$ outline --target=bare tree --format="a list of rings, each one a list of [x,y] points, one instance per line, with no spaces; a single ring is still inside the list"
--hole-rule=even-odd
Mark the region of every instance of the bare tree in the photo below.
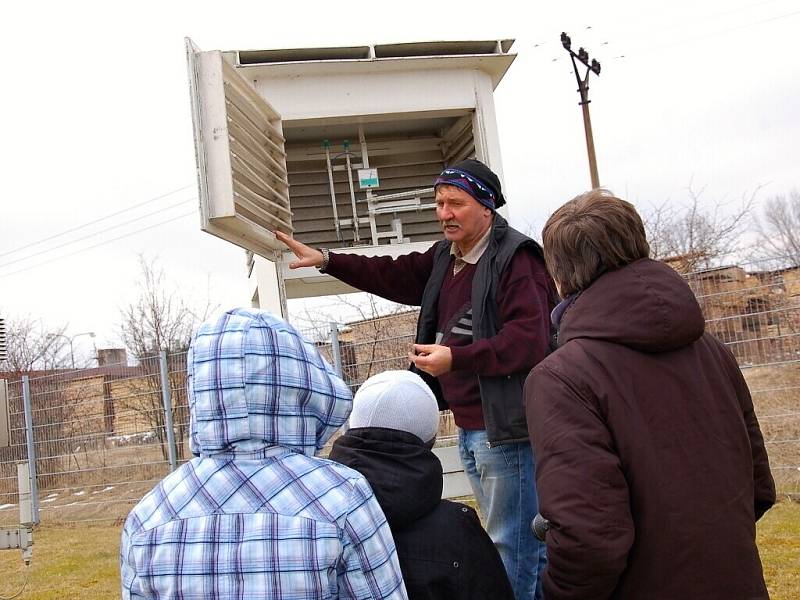
[[[64,335],[68,325],[48,327],[40,320],[36,320],[29,316],[7,318],[7,360],[3,370],[8,372],[20,374],[36,370],[47,370],[68,367],[66,358],[60,358],[67,344]]]
[[[69,368],[69,360],[63,351],[68,348],[68,339],[65,335],[67,326],[50,327],[30,316],[12,317],[7,318],[7,360],[0,364],[3,378],[8,379],[12,442],[9,448],[0,448],[0,482],[6,484],[13,479],[13,466],[16,461],[26,458],[22,375],[30,375],[30,388],[35,427],[35,442],[38,450],[37,467],[40,485],[44,488],[52,484],[62,470],[62,463],[71,453],[69,434],[71,427],[77,422],[76,413],[81,401],[77,394],[70,394],[68,380],[62,377],[71,375],[71,371],[55,377],[53,371]],[[0,484],[0,494],[5,490]]]
[[[761,254],[769,253],[773,257],[778,257],[793,267],[800,266],[800,194],[799,190],[794,190],[787,195],[777,195],[767,200],[764,206],[761,218],[756,219],[759,242],[758,246]]]
[[[373,375],[388,369],[406,368],[408,363],[407,355],[415,333],[416,313],[409,319],[399,321],[396,317],[411,310],[407,305],[388,303],[383,307],[375,295],[368,294],[366,304],[353,303],[343,298],[339,300],[357,312],[358,318],[352,324],[358,335],[358,339],[353,340],[353,350],[350,362],[356,373],[360,383]]]
[[[124,401],[125,408],[137,412],[152,429],[160,444],[163,458],[167,460],[168,454],[164,409],[162,404],[159,358],[160,351],[165,351],[170,355],[169,368],[169,381],[172,397],[172,415],[176,433],[178,457],[185,457],[185,442],[188,432],[188,404],[186,394],[186,369],[185,352],[188,348],[192,332],[196,325],[207,317],[212,309],[208,301],[202,309],[196,310],[173,288],[168,285],[164,271],[158,265],[156,259],[150,259],[140,256],[139,296],[135,301],[121,309],[120,336],[124,344],[138,361],[144,376],[139,379],[141,392]]]
[[[751,195],[743,195],[738,205],[731,208],[731,202],[717,201],[706,202],[703,197],[704,189],[696,191],[690,185],[688,189],[689,202],[682,205],[667,201],[642,215],[650,244],[652,259],[679,259],[686,271],[710,267],[740,248],[742,235],[750,224],[749,213],[756,199],[758,188]]]
[[[168,289],[164,272],[157,264],[157,260],[140,256],[141,275],[138,283],[139,295],[136,301],[122,308],[120,331],[122,341],[135,357],[140,359],[156,355],[161,351],[176,352],[185,351],[188,347],[192,331],[198,320],[205,318],[207,311],[199,316],[174,289]]]
[[[356,386],[372,375],[388,369],[406,368],[408,364],[407,354],[414,337],[417,311],[411,307],[385,300],[370,294],[361,294],[354,296],[336,295],[336,311],[326,312],[316,309],[313,313],[306,309],[305,316],[299,318],[308,324],[303,328],[318,340],[328,339],[330,334],[330,322],[342,322],[343,315],[347,314],[350,327],[340,334],[340,348],[344,378],[349,385]],[[321,351],[330,359],[330,348],[328,343],[318,342]]]

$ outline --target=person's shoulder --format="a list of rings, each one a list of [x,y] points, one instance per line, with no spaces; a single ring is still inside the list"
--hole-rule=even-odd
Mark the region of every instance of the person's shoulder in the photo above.
[[[315,476],[318,480],[322,478],[325,484],[331,486],[331,490],[336,489],[336,493],[332,497],[336,503],[335,497],[339,498],[338,502],[341,508],[346,505],[348,511],[358,507],[375,496],[367,479],[357,470],[329,459],[313,458],[321,464]]]
[[[134,507],[127,516],[124,528],[130,534],[158,527],[178,516],[172,507],[177,494],[190,495],[194,493],[198,487],[194,484],[197,480],[192,474],[201,459],[196,458],[182,465],[175,471],[166,476],[149,491]]]
[[[526,242],[515,247],[512,253],[505,255],[505,260],[498,260],[498,266],[501,270],[502,276],[502,281],[505,285],[527,279],[534,281],[540,286],[547,290],[548,294],[555,294],[555,289],[551,282],[543,257],[536,248],[532,240],[530,244]]]
[[[477,513],[473,508],[463,503],[442,499],[433,509],[417,521],[417,525],[427,530],[447,532],[459,531],[464,536],[468,537],[479,531],[485,534]],[[452,537],[448,534],[447,538]]]
[[[343,464],[330,459],[313,457],[313,460],[317,461],[323,466],[321,467],[328,470],[343,481],[345,481],[352,485],[360,484],[367,481],[365,477],[361,473],[354,469]]]
[[[529,379],[547,377],[576,382],[581,381],[587,362],[594,360],[591,346],[601,345],[606,342],[577,338],[569,340],[558,347],[535,366],[530,372]]]
[[[538,268],[544,269],[543,247],[535,240],[526,234],[510,226],[506,226],[501,230],[502,234],[499,241],[500,246],[506,246],[506,251],[511,253],[511,263],[518,263],[522,262],[534,265]]]
[[[522,242],[517,246],[512,255],[511,262],[512,266],[516,264],[524,264],[528,265],[537,272],[541,272],[546,273],[546,269],[541,246],[533,240],[528,240]]]
[[[371,495],[371,489],[365,477],[357,471],[345,465],[326,458],[310,456],[300,453],[293,453],[281,459],[281,469],[284,473],[284,477],[290,474],[311,492],[322,494],[327,490],[337,490],[337,497],[350,496],[354,494],[363,495],[366,488]]]

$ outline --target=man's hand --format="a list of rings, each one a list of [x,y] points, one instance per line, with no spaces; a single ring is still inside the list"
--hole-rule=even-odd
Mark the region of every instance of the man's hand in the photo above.
[[[409,354],[409,360],[421,370],[435,377],[447,372],[451,370],[452,364],[452,356],[451,349],[446,346],[435,344],[414,344],[413,349]]]
[[[279,241],[283,242],[294,254],[299,260],[289,263],[289,269],[295,269],[305,267],[319,267],[323,261],[323,255],[319,250],[312,248],[300,242],[296,241],[281,231],[275,230],[273,233]]]

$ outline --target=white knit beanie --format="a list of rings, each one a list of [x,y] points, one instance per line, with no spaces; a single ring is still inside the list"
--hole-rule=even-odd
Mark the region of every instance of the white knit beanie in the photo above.
[[[366,427],[380,427],[408,432],[416,436],[426,443],[434,439],[438,430],[439,418],[438,404],[432,391],[418,375],[408,370],[390,370],[371,377],[365,381],[355,394],[349,423],[351,428]]]

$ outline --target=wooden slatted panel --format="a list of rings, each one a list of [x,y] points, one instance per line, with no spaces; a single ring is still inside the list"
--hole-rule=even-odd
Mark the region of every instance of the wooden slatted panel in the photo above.
[[[234,197],[237,213],[251,222],[270,230],[276,227],[289,232],[293,231],[289,197],[284,146],[285,138],[268,119],[278,120],[278,115],[227,63],[223,62],[224,87],[234,186]]]
[[[187,39],[187,55],[189,66],[201,206],[201,229],[270,259],[274,258],[274,251],[284,248],[273,235],[275,228],[292,234],[293,229],[284,138],[281,131],[280,115],[224,60],[219,52],[201,52]]]
[[[471,127],[469,122],[467,126],[453,131],[454,135],[445,145],[445,163],[449,165],[464,159],[474,152],[474,141]]]
[[[476,152],[474,142],[473,143],[466,145],[459,153],[452,157],[448,164],[452,164],[457,163],[468,158],[476,158]]]

